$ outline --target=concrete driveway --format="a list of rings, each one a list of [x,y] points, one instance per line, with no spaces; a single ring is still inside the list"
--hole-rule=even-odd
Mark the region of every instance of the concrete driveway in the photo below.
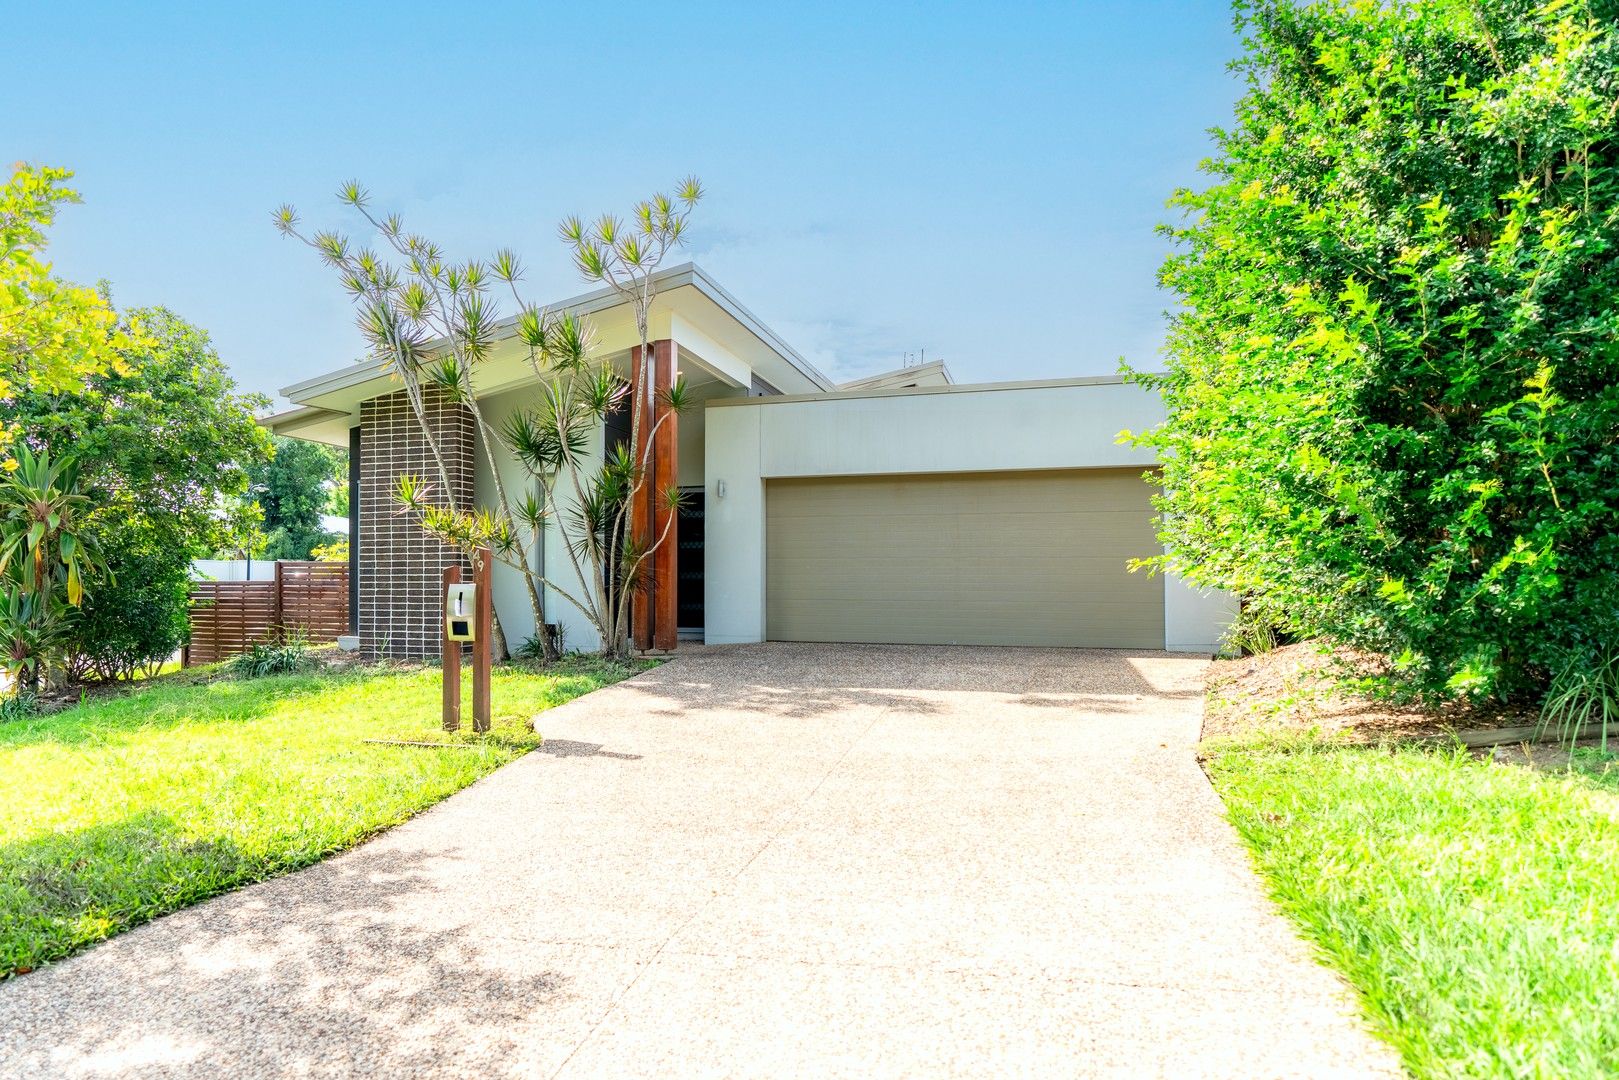
[[[546,746],[412,821],[339,859],[157,921],[79,957],[0,986],[0,1076],[522,1075],[527,1076],[1353,1076],[1395,1074],[1392,1057],[1358,1028],[1345,993],[1267,905],[1192,755],[1201,707],[1202,661],[1156,654],[1039,650],[765,645],[689,650],[661,669],[543,715]]]

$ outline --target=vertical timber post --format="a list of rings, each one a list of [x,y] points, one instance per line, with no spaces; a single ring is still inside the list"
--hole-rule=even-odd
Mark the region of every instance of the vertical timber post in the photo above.
[[[472,648],[473,672],[473,708],[474,730],[480,733],[488,732],[491,727],[491,713],[492,597],[491,593],[492,571],[492,551],[485,546],[474,553],[474,608],[475,632]]]
[[[285,642],[286,638],[283,623],[284,619],[283,612],[284,608],[283,595],[283,569],[281,560],[277,559],[274,563],[273,582],[273,610],[271,622],[270,634],[272,641],[280,643]]]
[[[461,700],[461,680],[460,676],[461,644],[449,638],[447,602],[448,586],[461,582],[461,570],[457,564],[444,568],[440,593],[443,690],[442,722],[444,730],[454,732],[460,728]]]
[[[631,638],[638,649],[671,651],[677,647],[678,544],[672,527],[673,509],[664,503],[664,493],[675,484],[678,474],[677,416],[669,410],[664,398],[674,382],[679,350],[673,339],[659,339],[649,343],[649,354],[643,366],[639,345],[631,348],[632,407],[644,410],[639,425],[636,460],[646,462],[642,491],[630,510],[631,535],[652,550],[642,567],[642,587],[631,601]],[[641,385],[644,373],[648,385]]]

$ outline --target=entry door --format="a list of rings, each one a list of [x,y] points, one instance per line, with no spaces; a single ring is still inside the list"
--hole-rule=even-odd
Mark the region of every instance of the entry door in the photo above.
[[[1138,469],[1120,469],[772,480],[766,486],[766,635],[775,640],[804,641],[1162,648],[1164,643],[1163,578],[1129,571],[1128,561],[1158,553],[1149,486]]]
[[[682,631],[700,631],[705,625],[704,590],[705,584],[705,490],[701,488],[682,489],[682,502],[676,525],[676,541],[678,550],[677,609],[677,628]]]

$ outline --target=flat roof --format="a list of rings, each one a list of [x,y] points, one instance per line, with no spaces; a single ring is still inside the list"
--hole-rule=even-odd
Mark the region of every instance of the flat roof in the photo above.
[[[1088,376],[1053,379],[906,387],[841,390],[815,394],[781,395],[711,399],[704,404],[708,408],[754,406],[859,399],[1026,390],[1090,386],[1123,385],[1128,381],[1123,375]]]

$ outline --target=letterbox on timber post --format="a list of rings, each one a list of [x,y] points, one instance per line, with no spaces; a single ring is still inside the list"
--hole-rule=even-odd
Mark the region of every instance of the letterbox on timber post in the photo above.
[[[476,640],[476,625],[475,614],[476,586],[472,583],[456,583],[448,585],[445,600],[446,635],[448,640],[469,642]]]

